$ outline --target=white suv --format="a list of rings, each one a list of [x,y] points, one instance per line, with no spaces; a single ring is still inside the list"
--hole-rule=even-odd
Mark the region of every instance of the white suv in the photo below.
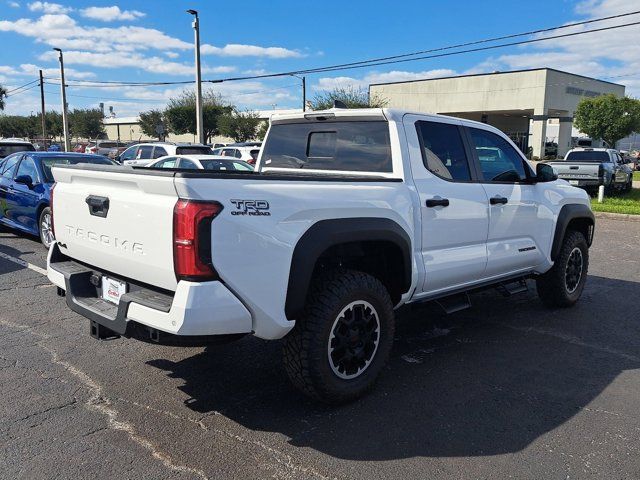
[[[212,155],[212,149],[206,145],[184,143],[162,142],[155,143],[141,143],[130,147],[121,154],[117,159],[121,164],[128,166],[145,166],[158,158],[169,155],[188,155],[192,154],[203,155]]]
[[[255,165],[260,151],[260,147],[259,144],[253,144],[251,145],[231,145],[221,148],[214,149],[213,153],[217,155],[232,157],[245,161],[251,165]]]

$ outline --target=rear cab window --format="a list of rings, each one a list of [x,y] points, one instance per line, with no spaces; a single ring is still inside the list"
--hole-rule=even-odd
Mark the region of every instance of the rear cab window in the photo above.
[[[606,163],[611,161],[608,152],[604,151],[592,151],[587,150],[583,151],[572,151],[567,154],[565,158],[566,162],[574,161],[587,162]]]
[[[262,159],[264,168],[321,170],[328,171],[389,173],[393,171],[389,125],[388,121],[339,121],[333,122],[273,124],[263,147]]]
[[[208,147],[204,146],[181,146],[176,148],[176,154],[183,155],[211,155],[213,154],[212,150]]]
[[[0,142],[0,158],[3,158],[14,153],[24,151],[36,151],[33,145],[29,143],[18,143],[4,142]]]

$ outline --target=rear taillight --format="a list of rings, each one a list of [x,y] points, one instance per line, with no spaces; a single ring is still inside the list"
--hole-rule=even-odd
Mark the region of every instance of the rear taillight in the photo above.
[[[251,165],[255,165],[256,164],[256,160],[252,158],[253,159],[249,159],[248,158],[247,163]]]
[[[222,211],[223,207],[217,202],[207,202],[179,199],[174,208],[173,242],[174,268],[177,279],[196,281],[215,280],[219,278],[212,264],[212,248],[211,227],[213,219]]]
[[[51,230],[54,237],[55,239],[54,218],[54,191],[56,184],[57,183],[53,183],[50,188],[50,202],[51,224]]]
[[[604,176],[604,168],[602,164],[599,164],[598,173],[598,177],[603,178]]]

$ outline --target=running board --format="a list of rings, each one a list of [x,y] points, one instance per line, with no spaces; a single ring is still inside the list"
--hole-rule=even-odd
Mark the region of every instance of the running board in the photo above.
[[[528,287],[527,283],[525,279],[520,279],[514,282],[506,283],[499,284],[496,288],[503,296],[508,297],[519,293],[528,292]]]
[[[471,303],[468,295],[465,291],[464,293],[455,294],[435,300],[436,303],[443,309],[446,314],[450,314],[464,310],[471,307]]]

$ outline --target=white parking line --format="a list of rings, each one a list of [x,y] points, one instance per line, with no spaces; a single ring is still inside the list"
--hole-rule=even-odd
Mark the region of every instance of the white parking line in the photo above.
[[[0,252],[0,257],[34,271],[42,275],[47,276],[47,270],[18,258],[9,255],[2,252]]]

